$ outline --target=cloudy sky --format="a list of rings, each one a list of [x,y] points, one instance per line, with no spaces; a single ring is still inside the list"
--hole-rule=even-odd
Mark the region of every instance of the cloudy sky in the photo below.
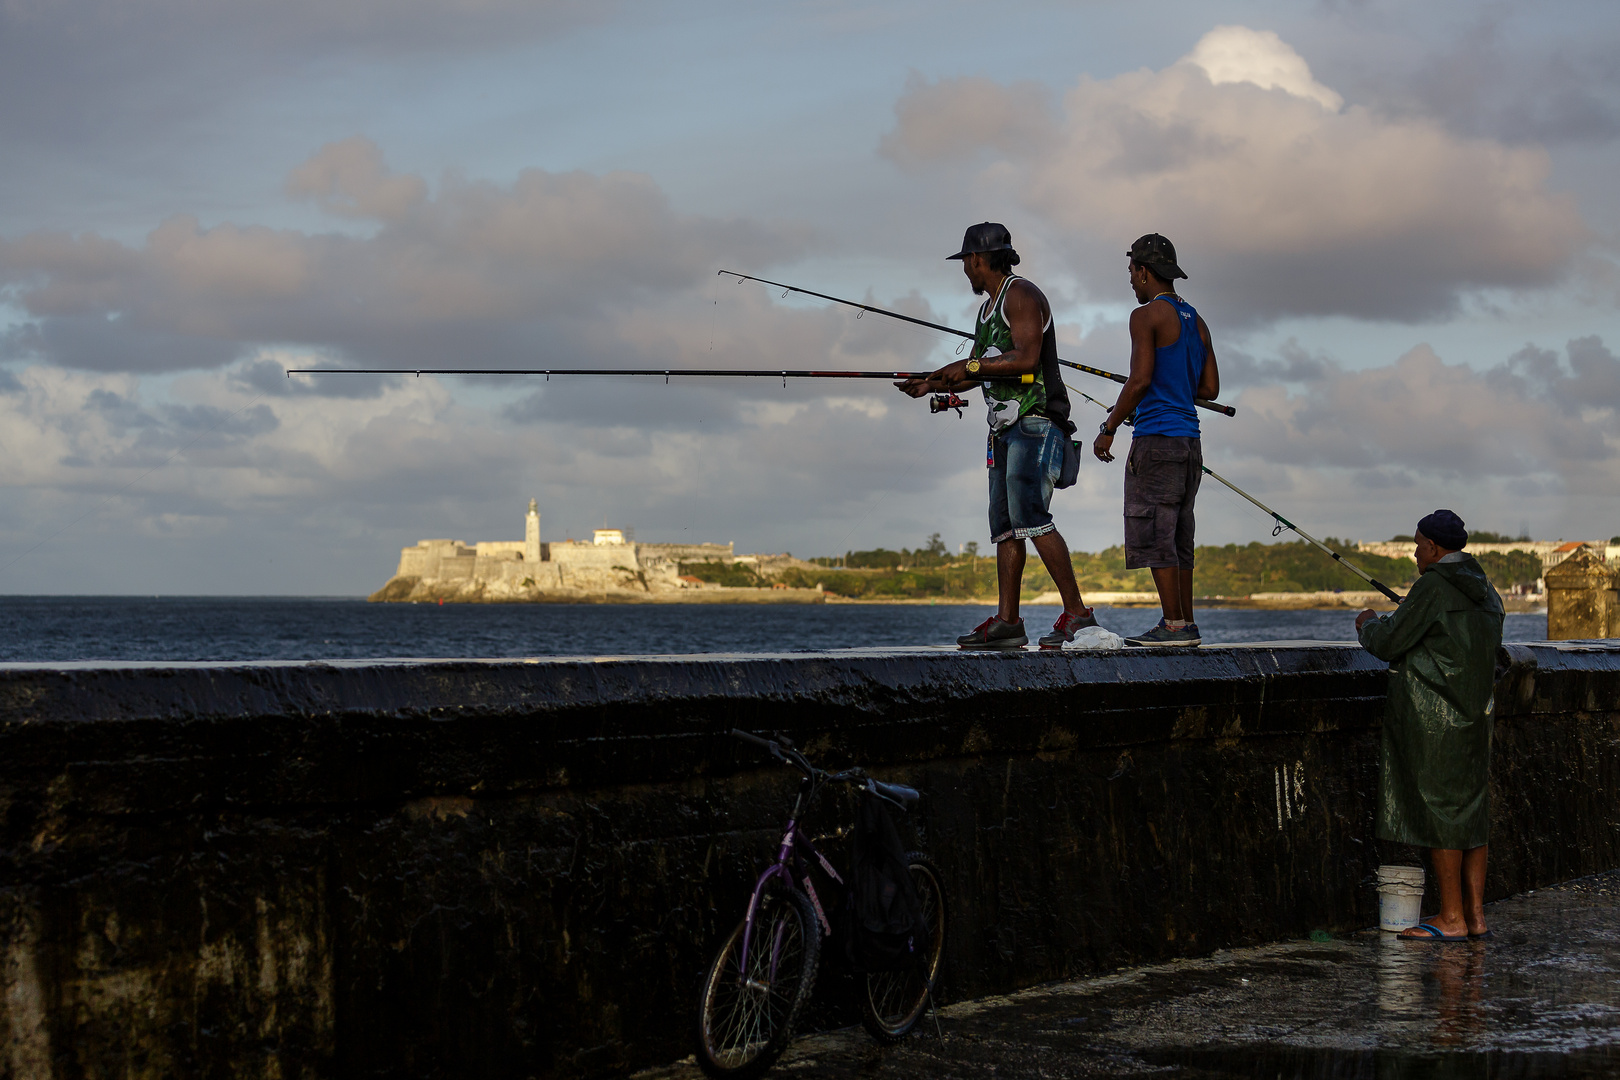
[[[1477,527],[1575,539],[1620,534],[1620,209],[1613,194],[1620,149],[1620,9],[1612,3],[1191,2],[959,4],[941,0],[667,3],[549,0],[82,0],[0,0],[0,593],[364,594],[387,580],[401,547],[421,538],[520,539],[527,498],[538,497],[548,540],[630,525],[642,539],[733,540],[740,550],[801,554],[986,539],[981,418],[937,417],[882,384],[285,378],[287,367],[422,366],[927,367],[953,358],[954,339],[716,276],[734,268],[967,326],[974,302],[949,254],[969,222],[1002,220],[1057,311],[1064,355],[1116,371],[1127,367],[1125,246],[1147,230],[1171,236],[1190,275],[1182,291],[1211,325],[1234,418],[1205,417],[1205,460],[1318,534],[1384,539],[1443,504]],[[1118,542],[1120,468],[1087,461],[1080,485],[1055,497],[1056,519],[1076,548]],[[1269,540],[1268,521],[1209,485],[1199,511],[1201,542]],[[1111,402],[1113,385],[1076,374],[1070,384]],[[1076,399],[1083,431],[1104,414]]]

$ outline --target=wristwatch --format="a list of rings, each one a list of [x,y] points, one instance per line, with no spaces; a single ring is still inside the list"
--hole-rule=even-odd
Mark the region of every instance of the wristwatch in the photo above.
[[[1117,428],[1113,429],[1109,428],[1105,420],[1099,427],[1099,434],[1112,438],[1116,435]]]
[[[965,368],[967,373],[976,375],[980,372],[981,366],[980,360],[976,358],[967,361]]]

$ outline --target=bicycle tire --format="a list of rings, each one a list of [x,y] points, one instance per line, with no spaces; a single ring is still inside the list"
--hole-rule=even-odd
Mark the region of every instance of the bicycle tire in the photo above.
[[[912,970],[865,974],[862,1001],[862,1022],[869,1034],[880,1043],[891,1044],[906,1038],[923,1015],[940,976],[949,922],[942,877],[928,858],[922,852],[909,852],[905,858],[920,900],[928,930],[922,962]]]
[[[764,894],[756,917],[747,968],[738,966],[744,927],[741,921],[718,951],[705,977],[698,1005],[696,1061],[709,1077],[745,1080],[763,1075],[787,1047],[814,986],[820,954],[821,930],[810,899],[797,889],[776,888]],[[741,976],[745,971],[766,976],[749,980],[757,985],[748,987]],[[776,971],[773,979],[767,970],[772,952],[776,953]]]

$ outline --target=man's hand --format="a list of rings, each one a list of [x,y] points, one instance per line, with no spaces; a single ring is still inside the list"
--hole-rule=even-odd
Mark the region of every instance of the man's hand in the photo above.
[[[919,398],[933,391],[954,391],[969,388],[976,385],[978,381],[968,374],[966,370],[967,360],[959,360],[938,369],[925,378],[916,378],[895,382],[896,388],[914,398]]]
[[[1111,452],[1111,445],[1115,436],[1099,433],[1093,445],[1093,453],[1098,460],[1106,463],[1114,461],[1114,457]]]
[[[1371,609],[1365,609],[1356,616],[1355,627],[1358,634],[1366,622],[1379,617],[1377,613]]]

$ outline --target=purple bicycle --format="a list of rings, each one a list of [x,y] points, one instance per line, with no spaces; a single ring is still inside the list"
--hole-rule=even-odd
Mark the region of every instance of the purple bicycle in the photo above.
[[[815,984],[823,939],[835,933],[829,910],[844,902],[845,879],[802,829],[820,787],[832,783],[859,785],[863,798],[877,799],[906,812],[920,799],[916,789],[877,781],[856,767],[833,774],[813,767],[786,736],[768,740],[734,728],[731,735],[766,750],[803,776],[774,861],[757,879],[744,917],[721,946],[703,981],[697,1024],[697,1062],[708,1076],[734,1078],[758,1077],[768,1070],[786,1048]],[[863,986],[861,1008],[864,1027],[880,1042],[893,1043],[907,1036],[925,1013],[942,965],[947,919],[941,875],[921,852],[909,852],[903,857],[916,893],[923,926],[913,960],[893,970],[865,972],[857,982]],[[817,893],[811,870],[834,883],[827,897]]]

